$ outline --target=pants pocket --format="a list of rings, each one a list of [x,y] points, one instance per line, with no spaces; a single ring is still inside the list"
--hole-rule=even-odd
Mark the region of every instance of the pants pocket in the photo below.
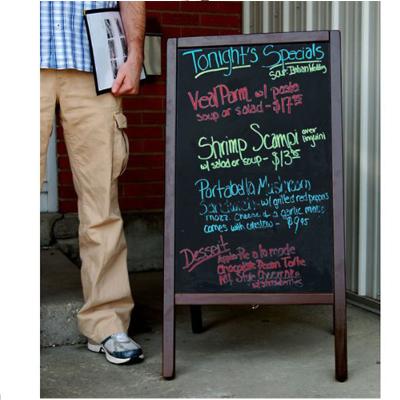
[[[127,167],[129,156],[129,141],[127,136],[124,130],[127,126],[127,120],[125,116],[122,112],[118,111],[113,113],[114,123],[113,153],[113,170],[112,175],[113,179],[116,179],[123,174]]]

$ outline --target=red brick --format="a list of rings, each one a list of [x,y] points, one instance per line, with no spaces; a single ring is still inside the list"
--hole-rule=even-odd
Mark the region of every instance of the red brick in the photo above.
[[[127,110],[138,111],[151,110],[162,111],[163,101],[162,97],[156,97],[150,96],[146,97],[140,96],[136,96],[134,97],[124,98],[124,109]]]
[[[77,202],[74,200],[60,200],[59,203],[59,208],[61,213],[64,213],[77,212]]]
[[[154,10],[148,10],[150,9],[146,10],[146,22],[153,19],[161,21],[162,15],[162,11]],[[145,27],[148,28],[148,26]]]
[[[180,26],[174,27],[169,27],[163,26],[162,29],[162,51],[164,54],[165,50],[166,42],[168,38],[180,37],[181,35],[181,28]]]
[[[158,34],[160,34],[161,30],[161,22],[160,24],[161,19],[161,15],[157,16],[151,17],[146,18],[146,30],[149,34],[153,33]]]
[[[142,116],[141,112],[133,112],[129,109],[124,108],[124,110],[123,111],[127,118],[127,122],[128,126],[131,125],[140,125],[142,122]]]
[[[59,187],[59,191],[58,194],[60,199],[76,199],[77,197],[74,187],[69,185],[64,185]]]
[[[180,25],[178,26],[187,25],[197,25],[199,22],[199,15],[197,14],[172,13],[164,13],[162,16],[162,24],[165,25]]]
[[[226,2],[217,1],[210,3],[212,4],[212,8],[215,12],[219,12],[229,14],[236,13],[241,14],[242,12],[242,1],[228,1]]]
[[[140,154],[142,155],[138,155],[131,157],[130,167],[138,167],[140,168],[143,167],[150,167],[155,168],[160,167],[164,167],[164,154]]]
[[[220,30],[218,27],[209,27],[205,28],[201,27],[183,27],[182,30],[182,36],[195,36],[214,35],[218,35]]]
[[[122,211],[143,210],[162,210],[164,207],[164,197],[151,197],[139,198],[125,197],[121,197],[119,201],[120,207]]]
[[[201,25],[212,26],[226,27],[239,26],[241,23],[241,17],[238,15],[220,15],[209,14],[205,15],[201,15]]]
[[[65,170],[65,169],[69,170],[70,169],[70,165],[68,156],[64,155],[65,156],[59,156],[57,161],[58,163],[58,168],[61,170]]]
[[[158,95],[165,96],[166,92],[166,88],[165,83],[154,83],[150,84],[145,82],[141,85],[140,90],[140,94],[143,95]]]
[[[181,11],[193,12],[224,13],[230,14],[235,13],[241,13],[242,7],[242,1],[214,1],[210,2],[190,1],[182,1],[181,4]]]
[[[134,140],[130,140],[130,153],[156,153],[163,152],[165,149],[165,145],[164,140],[158,140],[140,139],[136,139]]]
[[[176,11],[180,10],[180,1],[147,1],[146,4],[146,10],[149,11],[149,10],[156,11],[162,10],[169,11]]]
[[[63,140],[63,129],[57,117],[56,126],[57,140]]]
[[[139,182],[141,183],[127,183],[123,185],[123,195],[128,197],[133,196],[138,197],[147,196],[162,195],[164,191],[164,184],[160,182],[146,183]]]
[[[157,125],[164,124],[165,124],[165,113],[158,113],[148,112],[144,112],[142,115],[143,124]]]
[[[213,7],[206,1],[182,1],[181,4],[181,10],[185,12],[200,12],[198,13],[205,12],[212,12]]]
[[[144,126],[138,125],[140,126],[133,126],[135,127],[129,126],[126,130],[126,132],[129,138],[160,138],[164,137],[164,128],[161,126]]]
[[[164,168],[159,168],[149,169],[151,168],[143,169],[129,169],[129,167],[119,179],[119,182],[123,183],[140,182],[152,182],[157,181],[162,182],[164,179]]]
[[[70,170],[66,170],[68,171],[59,171],[58,179],[60,184],[65,184],[69,185],[73,183],[72,174]]]
[[[165,150],[165,141],[163,140],[145,140],[144,143],[144,152],[149,153],[164,152]]]
[[[67,151],[66,146],[64,141],[58,140],[57,141],[57,151],[59,155],[66,155],[67,153]]]

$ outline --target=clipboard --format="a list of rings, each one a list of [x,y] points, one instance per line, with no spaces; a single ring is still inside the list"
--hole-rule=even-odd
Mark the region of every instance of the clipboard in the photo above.
[[[120,13],[118,8],[99,8],[99,9],[84,10],[84,19],[90,47],[96,91],[97,95],[110,92],[120,67],[127,60],[128,51],[126,38]],[[141,80],[146,78],[146,73],[143,65],[140,78]]]

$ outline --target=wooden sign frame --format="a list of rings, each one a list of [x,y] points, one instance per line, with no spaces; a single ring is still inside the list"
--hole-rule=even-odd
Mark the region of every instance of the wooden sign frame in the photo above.
[[[196,37],[169,39],[167,49],[167,92],[165,204],[164,255],[164,301],[163,334],[162,374],[167,380],[175,377],[175,305],[192,305],[192,327],[194,316],[200,319],[199,305],[222,304],[328,304],[333,306],[333,326],[335,338],[335,365],[336,379],[342,382],[347,379],[347,341],[345,279],[344,219],[343,196],[342,146],[341,74],[340,31],[311,31],[304,32]],[[333,252],[334,256],[333,293],[176,293],[174,288],[175,270],[175,174],[176,118],[177,50],[183,48],[207,46],[252,45],[275,43],[293,43],[311,41],[329,42],[330,46],[331,129],[332,165],[333,223]]]

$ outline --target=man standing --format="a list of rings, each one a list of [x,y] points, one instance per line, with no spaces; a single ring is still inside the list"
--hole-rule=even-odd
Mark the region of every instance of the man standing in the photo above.
[[[41,186],[45,175],[47,149],[52,126],[56,103],[60,105],[60,116],[73,177],[73,182],[78,198],[80,256],[82,261],[81,275],[84,298],[84,304],[78,315],[79,330],[88,338],[88,349],[97,352],[104,352],[108,361],[119,364],[143,358],[142,348],[127,335],[133,303],[129,282],[127,266],[127,250],[119,204],[117,180],[125,168],[129,154],[127,137],[123,131],[127,123],[121,111],[121,95],[138,93],[142,66],[145,19],[145,2],[120,2],[120,11],[127,40],[128,54],[127,61],[120,67],[111,92],[96,97],[88,39],[84,25],[83,12],[88,9],[116,7],[117,2],[71,1],[40,2],[41,108]]]

